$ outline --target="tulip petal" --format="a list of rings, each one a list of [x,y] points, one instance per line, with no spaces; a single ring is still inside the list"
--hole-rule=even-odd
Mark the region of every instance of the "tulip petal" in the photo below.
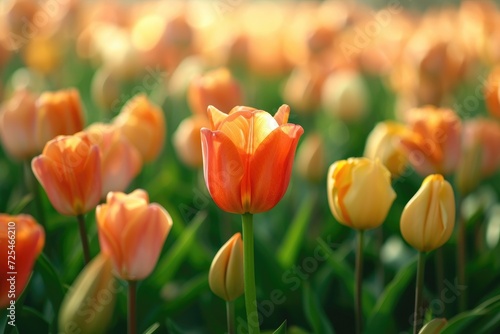
[[[237,147],[233,143],[224,133],[217,131],[214,132],[204,127],[201,131],[202,148],[203,156],[204,176],[208,190],[215,202],[222,210],[233,213],[243,214],[242,200],[241,185],[244,173],[243,162]]]
[[[207,112],[209,121],[210,121],[211,130],[215,130],[219,128],[220,124],[229,116],[225,113],[213,106],[209,106]]]
[[[229,300],[228,294],[226,288],[226,269],[227,269],[231,253],[224,250],[228,247],[232,247],[226,243],[223,247],[221,247],[215,256],[212,262],[211,267],[209,271],[209,285],[212,292],[221,298],[225,300]],[[231,244],[232,239],[227,242]]]
[[[102,252],[109,255],[113,263],[113,266],[117,274],[120,274],[123,261],[123,256],[120,245],[119,234],[115,234],[121,232],[121,228],[120,223],[122,223],[124,218],[123,214],[120,214],[120,211],[115,209],[110,209],[109,203],[97,206],[96,211],[96,220],[98,228],[98,235],[100,247]]]
[[[235,299],[240,296],[244,293],[244,285],[239,283],[244,281],[243,254],[243,246],[241,238],[241,234],[237,233],[234,238],[230,256],[227,265],[227,270],[225,274],[225,284],[227,296],[230,301]]]
[[[278,124],[279,125],[283,125],[287,123],[288,121],[289,116],[290,112],[290,108],[288,105],[284,104],[278,109],[278,110],[276,114],[275,113],[274,118]]]
[[[81,197],[80,198],[84,200],[82,214],[91,210],[100,202],[102,190],[102,176],[101,161],[99,149],[96,145],[93,145],[90,150],[89,154],[85,163],[82,167],[81,173],[79,173],[79,176],[83,182],[80,182],[78,188],[81,193]]]

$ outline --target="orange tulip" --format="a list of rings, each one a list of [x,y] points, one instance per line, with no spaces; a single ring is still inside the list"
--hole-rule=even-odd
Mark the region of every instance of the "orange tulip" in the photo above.
[[[409,133],[403,136],[401,143],[409,156],[409,160],[415,170],[424,176],[433,173],[448,174],[454,171],[459,162],[461,150],[461,122],[457,115],[451,109],[441,109],[430,106],[422,108],[417,108],[409,111],[408,115]]]
[[[194,115],[182,121],[173,136],[173,144],[178,156],[183,163],[189,166],[196,168],[202,166],[203,162],[201,144],[201,135],[200,130],[209,125],[208,119],[204,116],[198,115]]]
[[[92,143],[98,146],[100,150],[102,173],[102,190],[101,197],[104,199],[108,192],[113,191],[124,191],[136,175],[140,172],[142,165],[142,159],[139,152],[114,125],[110,125],[101,123],[96,123],[76,135],[87,139]]]
[[[101,162],[99,149],[97,145],[93,145],[88,139],[77,136],[59,136],[47,143],[41,155],[35,157],[32,161],[32,167],[34,174],[45,190],[51,203],[58,212],[65,215],[78,215],[83,214],[93,209],[99,202],[102,188],[101,173]]]
[[[28,281],[35,261],[42,250],[45,240],[45,233],[42,227],[29,215],[23,215],[11,216],[4,214],[0,214],[0,247],[2,260],[0,266],[0,279],[2,283],[0,285],[0,308],[5,308],[9,306],[20,296]]]
[[[35,137],[39,150],[42,150],[47,142],[59,135],[71,135],[83,129],[84,124],[82,106],[79,93],[76,89],[69,89],[55,92],[46,92],[42,94],[37,101],[37,116],[35,132]]]
[[[145,95],[139,94],[126,103],[119,115],[114,119],[114,123],[131,143],[138,149],[141,154],[144,161],[149,162],[155,159],[160,153],[165,139],[166,131],[166,124],[165,117],[162,110],[157,106],[150,102]]]
[[[4,148],[9,155],[17,159],[22,160],[29,159],[39,152],[35,138],[36,104],[35,106],[36,96],[27,90],[22,89],[16,91],[12,97],[4,103],[0,112],[0,135]]]
[[[201,129],[204,174],[207,187],[212,197],[218,206],[225,211],[237,214],[266,212],[275,206],[283,196],[287,189],[290,178],[294,156],[298,141],[303,132],[302,126],[287,123],[290,109],[287,105],[282,105],[279,109],[274,118],[267,112],[244,106],[235,107],[227,115],[211,105],[208,109],[208,113],[211,129],[205,128]]]
[[[484,92],[486,104],[491,115],[496,117],[500,117],[500,67],[497,67],[492,71],[488,77],[485,87]]]
[[[107,197],[107,202],[97,207],[96,212],[99,240],[102,252],[110,256],[112,260],[115,274],[122,279],[135,281],[143,279],[150,275],[154,268],[158,259],[164,243],[172,226],[172,220],[168,212],[162,207],[155,203],[150,204],[148,194],[143,190],[136,190],[129,194],[118,192],[110,192]]]
[[[228,69],[224,68],[218,68],[220,69],[213,70],[198,78],[193,79],[189,87],[188,96],[188,100],[192,113],[204,115],[209,105],[212,105],[226,113],[230,111],[234,105],[242,105],[243,98],[240,86],[232,76]]]

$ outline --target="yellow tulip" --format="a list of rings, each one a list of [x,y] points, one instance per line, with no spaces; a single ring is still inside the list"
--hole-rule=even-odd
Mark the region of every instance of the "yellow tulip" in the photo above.
[[[403,238],[413,247],[421,252],[427,252],[438,248],[444,244],[450,237],[453,231],[455,222],[455,202],[453,190],[450,184],[439,174],[434,174],[428,176],[423,182],[419,190],[407,204],[404,209],[401,218],[400,227]]]

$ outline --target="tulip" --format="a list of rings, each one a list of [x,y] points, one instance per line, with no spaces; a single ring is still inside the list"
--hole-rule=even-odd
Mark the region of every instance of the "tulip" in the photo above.
[[[243,98],[240,86],[232,76],[228,69],[224,68],[221,68],[211,71],[200,77],[193,79],[189,87],[188,94],[188,100],[191,110],[195,114],[205,115],[208,106],[212,105],[226,113],[230,111],[233,106],[241,105],[243,101]]]
[[[233,237],[226,242],[216,254],[212,262],[209,273],[209,286],[213,293],[228,302],[233,301],[244,293],[243,274],[243,243],[240,233],[236,233]]]
[[[122,288],[115,279],[112,273],[112,265],[109,257],[103,254],[98,254],[83,270],[78,276],[72,285],[62,302],[59,315],[59,332],[64,333],[105,333],[112,316],[116,298],[116,293]]]
[[[36,103],[37,107],[37,116],[35,130],[35,137],[39,150],[42,150],[47,142],[59,135],[71,135],[82,130],[84,125],[83,116],[82,105],[78,91],[74,89],[68,89],[55,92],[46,92],[40,95]]]
[[[124,191],[136,175],[140,172],[142,165],[142,159],[139,152],[115,126],[101,123],[96,123],[87,128],[84,132],[81,132],[75,135],[88,139],[92,143],[98,146],[100,152],[102,172],[102,187],[101,198],[105,198],[108,192],[113,191]]]
[[[139,94],[126,103],[118,116],[114,119],[114,123],[125,136],[140,152],[144,161],[147,162],[153,161],[160,154],[166,135],[166,124],[165,117],[162,110],[157,106],[150,102],[145,95]]]
[[[45,233],[43,228],[29,215],[22,214],[15,216],[11,216],[4,214],[0,214],[0,247],[2,260],[0,266],[0,279],[2,283],[0,285],[0,308],[5,308],[14,303],[17,298],[21,295],[30,277],[35,261],[43,249],[45,241]],[[13,276],[14,280],[10,280]]]
[[[181,122],[173,136],[173,144],[177,154],[180,159],[185,165],[196,168],[203,165],[203,161],[202,148],[200,143],[201,141],[201,134],[200,130],[205,127],[209,126],[209,120],[204,116],[198,115],[194,115],[187,118]]]
[[[64,215],[81,215],[93,209],[99,202],[102,189],[101,172],[101,162],[99,148],[87,139],[76,136],[58,136],[46,144],[42,154],[36,157],[32,161],[32,167],[34,174],[45,190],[51,203],[58,212]]]
[[[422,328],[419,332],[419,334],[440,334],[442,330],[446,325],[448,321],[444,318],[436,318],[434,319],[433,319],[424,326]]]
[[[379,122],[368,136],[365,147],[364,156],[371,159],[379,159],[382,163],[391,173],[393,177],[399,177],[404,171],[408,161],[406,154],[401,145],[402,136],[408,131],[404,125],[391,121]]]
[[[444,179],[442,175],[435,174],[427,176],[418,191],[407,204],[402,213],[400,225],[403,238],[414,248],[422,252],[426,252],[431,251],[440,247],[449,239],[453,231],[455,222],[455,203],[453,190],[450,184]]]
[[[484,95],[488,111],[492,116],[496,117],[500,117],[500,67],[495,67],[489,75],[486,82],[484,90]]]
[[[35,103],[37,97],[32,93],[23,89],[21,89],[14,92],[14,95],[4,103],[0,112],[0,137],[6,152],[14,158],[21,160],[29,159],[39,152],[38,146],[35,137],[35,127],[37,116],[37,111]]]
[[[287,105],[283,105],[279,109],[274,118],[267,112],[248,107],[235,107],[227,115],[211,105],[208,109],[208,113],[211,129],[204,128],[201,130],[204,174],[207,187],[216,204],[224,211],[241,214],[246,213],[258,213],[268,211],[276,205],[285,193],[290,179],[293,160],[298,141],[303,131],[302,127],[287,123],[290,110]]]
[[[305,138],[298,150],[297,163],[297,172],[305,179],[312,183],[316,183],[323,180],[326,169],[325,147],[324,142],[320,135],[316,134],[312,134]]]
[[[328,199],[331,210],[334,216],[340,223],[352,228],[359,230],[363,230],[375,228],[381,225],[385,219],[396,195],[391,186],[391,175],[387,168],[382,165],[378,159],[374,161],[367,158],[349,158],[351,159],[338,161],[331,165],[328,172],[327,187]],[[373,194],[378,194],[374,198]]]
[[[98,230],[99,242],[103,253],[109,255],[112,261],[115,274],[120,278],[130,281],[144,280],[153,270],[172,225],[172,220],[166,209],[155,203],[149,204],[148,194],[143,190],[136,190],[129,194],[118,192],[109,192],[106,203],[99,205],[96,209],[96,218]]]
[[[415,170],[423,176],[433,173],[447,174],[453,172],[458,164],[460,158],[461,132],[461,125],[460,120],[456,114],[451,109],[440,109],[429,106],[427,107],[414,109],[409,111],[408,116],[408,126],[410,131],[402,139],[401,143],[409,157],[409,160]]]

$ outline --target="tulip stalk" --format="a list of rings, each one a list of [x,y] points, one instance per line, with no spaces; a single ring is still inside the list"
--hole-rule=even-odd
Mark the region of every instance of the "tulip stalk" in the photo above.
[[[76,216],[78,221],[79,227],[79,231],[82,244],[84,260],[86,266],[90,261],[91,259],[90,254],[90,250],[89,243],[86,231],[85,220],[83,213]]]
[[[418,334],[420,329],[423,322],[422,296],[424,279],[425,261],[425,255],[423,252],[419,252],[418,259],[417,272],[417,276],[415,294],[415,298],[414,321],[414,328],[413,333]]]
[[[228,334],[234,334],[236,333],[235,328],[235,324],[234,320],[235,312],[234,301],[226,301],[226,308],[227,322]]]
[[[364,230],[357,230],[357,239],[356,258],[355,267],[356,271],[355,276],[356,283],[355,290],[355,309],[356,329],[356,333],[359,334],[362,332],[362,283],[363,261],[363,250]]]
[[[460,194],[457,198],[457,222],[458,226],[457,237],[457,268],[458,284],[462,285],[466,285],[465,269],[466,257],[466,230],[465,221],[461,213],[461,198]],[[459,296],[459,311],[461,312],[465,311],[466,307],[466,295],[464,290]]]
[[[248,333],[259,334],[260,332],[258,320],[256,294],[255,279],[254,256],[254,246],[253,223],[253,215],[249,213],[242,214],[244,259],[244,280],[245,302],[247,318]],[[252,319],[257,319],[256,321],[252,321]]]
[[[135,281],[130,280],[129,282],[128,280],[128,334],[135,334],[136,332],[137,325],[136,324],[136,292],[137,282]]]

